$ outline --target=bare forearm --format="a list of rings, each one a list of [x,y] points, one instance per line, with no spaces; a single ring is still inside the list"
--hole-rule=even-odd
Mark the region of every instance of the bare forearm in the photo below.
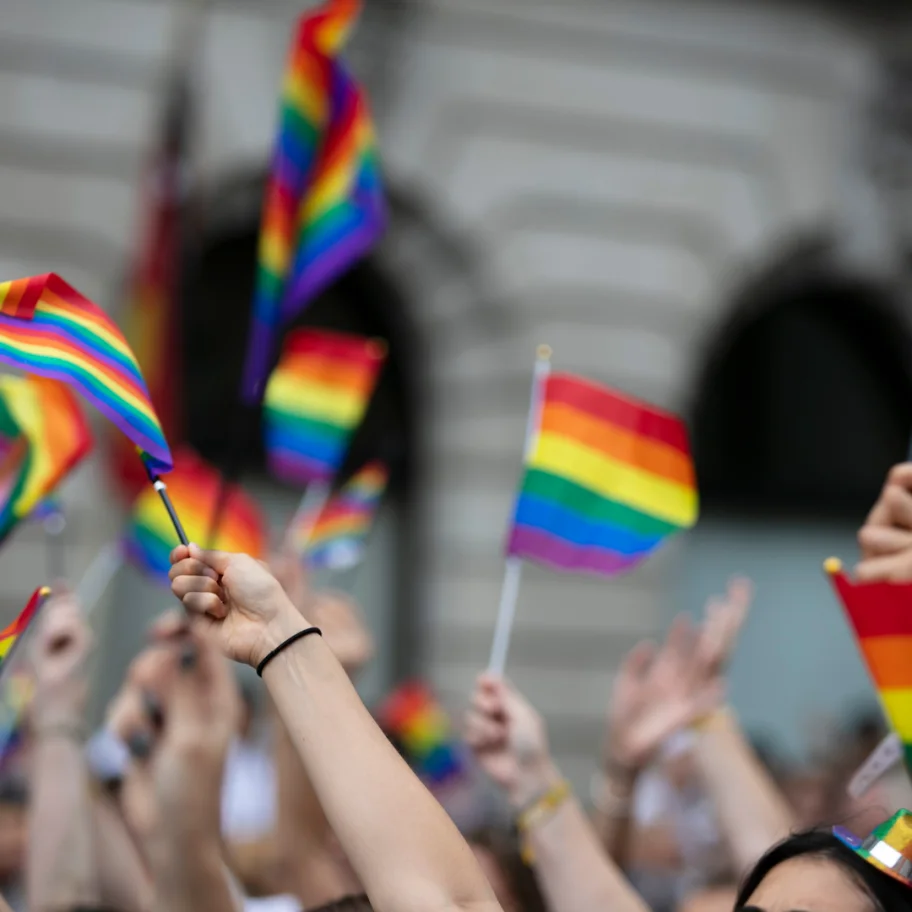
[[[154,895],[153,912],[241,912],[237,894],[232,885],[218,845],[214,843],[206,844],[172,841],[151,853],[154,883]]]
[[[630,861],[632,832],[631,817],[633,796],[638,776],[636,772],[623,773],[606,770],[599,773],[598,792],[594,797],[596,808],[592,819],[593,825],[602,847],[620,868],[626,868]]]
[[[633,889],[620,870],[602,850],[596,833],[578,801],[572,796],[526,833],[526,846],[531,851],[538,880],[551,912],[591,912],[596,909],[617,912],[648,912],[648,908]],[[560,780],[555,770],[549,778],[552,782]]]
[[[99,888],[103,907],[116,909],[120,912],[149,912],[152,905],[152,884],[139,852],[122,818],[114,800],[105,794],[96,794],[92,801],[94,832]]]
[[[36,912],[46,912],[98,905],[100,898],[93,846],[92,810],[88,782],[88,772],[81,744],[63,733],[37,737],[34,752],[33,790],[29,824],[29,847],[26,874],[29,908]]]
[[[795,824],[794,817],[785,799],[746,741],[734,716],[728,711],[716,715],[703,726],[697,745],[696,755],[707,788],[713,800],[717,815],[733,855],[734,862],[739,872],[747,869],[773,844],[787,836]]]
[[[324,812],[378,912],[399,912],[472,909],[482,912],[499,908],[472,854],[446,814],[409,769],[371,718],[337,660],[319,637],[311,636],[280,653],[265,669],[264,678],[294,746],[304,764]]]

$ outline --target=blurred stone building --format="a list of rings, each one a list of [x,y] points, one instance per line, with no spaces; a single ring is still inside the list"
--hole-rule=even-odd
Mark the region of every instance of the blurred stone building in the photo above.
[[[566,769],[581,783],[591,769],[613,670],[635,640],[659,630],[675,606],[692,607],[735,566],[714,556],[737,535],[712,513],[738,478],[757,496],[742,511],[794,501],[812,518],[837,486],[852,492],[838,518],[824,517],[837,543],[889,458],[900,457],[908,431],[903,284],[908,248],[906,140],[904,23],[888,11],[820,3],[719,3],[678,0],[370,0],[349,57],[371,91],[394,222],[372,265],[386,289],[375,302],[370,281],[349,293],[349,307],[372,306],[396,332],[400,382],[395,389],[409,467],[360,588],[384,646],[385,665],[374,690],[401,671],[427,673],[456,708],[486,660],[502,574],[501,549],[519,465],[532,359],[539,341],[553,346],[555,363],[698,418],[697,449],[730,456],[705,459],[711,532],[674,547],[630,577],[605,583],[526,568],[509,673],[547,714]],[[137,179],[154,131],[179,5],[153,0],[4,0],[0,17],[0,276],[11,277],[54,269],[114,312],[138,217]],[[203,257],[233,232],[254,232],[274,121],[275,97],[296,4],[285,0],[210,0],[196,53],[199,126],[195,192],[203,201],[203,238],[187,256]],[[726,354],[755,320],[783,300],[818,303],[840,295],[840,312],[875,314],[850,335],[866,347],[855,367],[873,374],[853,413],[862,423],[885,385],[895,391],[871,429],[853,424],[839,399],[811,412],[838,412],[823,429],[805,421],[783,432],[803,455],[795,471],[821,482],[813,491],[781,470],[778,451],[760,459],[752,439],[725,440],[740,401],[702,403],[704,384],[746,382],[726,372]],[[76,574],[117,527],[100,459],[69,488],[71,572]],[[11,614],[43,574],[41,533],[27,529],[0,556],[4,609]],[[109,651],[133,643],[155,602],[122,585],[110,607]],[[750,356],[803,370],[793,346],[828,330],[811,326],[767,328],[783,344]],[[817,472],[822,451],[844,453],[829,476]],[[846,439],[870,442],[868,454],[847,453]],[[819,667],[824,680],[840,676],[840,667]],[[762,549],[754,538],[736,558]],[[272,493],[280,512],[292,498]]]

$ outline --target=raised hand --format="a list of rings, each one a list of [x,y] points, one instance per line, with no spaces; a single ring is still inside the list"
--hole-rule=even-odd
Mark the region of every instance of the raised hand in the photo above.
[[[31,722],[36,729],[65,725],[81,728],[88,695],[86,667],[92,644],[91,634],[74,597],[69,594],[51,599],[42,610],[43,615],[32,651],[36,685],[35,699],[31,709]]]
[[[486,774],[505,791],[511,803],[518,808],[537,797],[560,779],[550,755],[545,724],[540,714],[513,688],[497,676],[484,674],[479,677],[465,721],[466,740]]]
[[[867,582],[883,581],[892,582],[904,582],[912,580],[912,462],[895,466],[889,473],[878,500],[868,516],[858,535],[862,559],[856,570],[857,579]]]
[[[612,693],[603,761],[607,767],[633,773],[648,764],[668,737],[710,713],[721,705],[724,699],[724,672],[749,608],[753,593],[748,580],[732,580],[725,598],[713,598],[708,604],[704,624],[696,629],[685,616],[675,620],[661,649],[648,642],[641,643],[628,654],[619,671]]]
[[[216,551],[205,551],[193,544],[179,547],[172,552],[170,576],[173,591],[190,613],[199,617],[227,657],[255,667],[275,646],[302,627],[301,616],[278,581],[262,563],[247,555]]]

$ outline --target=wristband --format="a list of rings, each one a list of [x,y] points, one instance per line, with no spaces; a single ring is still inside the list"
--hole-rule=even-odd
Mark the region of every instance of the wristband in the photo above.
[[[571,788],[567,780],[560,780],[551,787],[528,807],[520,813],[517,819],[517,826],[521,839],[521,857],[525,864],[531,866],[534,862],[534,854],[527,841],[529,832],[557,811],[572,794]]]
[[[266,655],[256,668],[257,675],[261,677],[264,670],[268,663],[284,650],[298,640],[313,634],[322,636],[322,630],[317,627],[313,626],[302,630],[292,635],[282,642]]]

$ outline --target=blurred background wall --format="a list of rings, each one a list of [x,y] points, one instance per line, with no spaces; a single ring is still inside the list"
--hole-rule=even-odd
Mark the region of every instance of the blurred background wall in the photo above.
[[[706,508],[704,526],[631,576],[606,583],[526,568],[509,672],[548,719],[566,771],[579,783],[589,775],[613,669],[636,639],[659,632],[676,609],[695,610],[737,570],[754,573],[760,597],[734,678],[735,697],[748,722],[800,752],[810,715],[832,714],[869,699],[867,684],[818,567],[832,549],[852,559],[854,533],[888,466],[904,454],[910,427],[906,284],[905,20],[879,5],[690,2],[686,0],[369,0],[349,56],[371,94],[393,214],[392,227],[376,256],[336,291],[336,310],[392,338],[395,369],[377,424],[391,430],[406,466],[357,589],[383,645],[383,661],[365,687],[369,698],[403,673],[426,673],[456,709],[487,658],[502,572],[501,550],[518,470],[533,353],[539,341],[553,345],[555,366],[596,378],[691,417]],[[182,4],[151,0],[3,0],[0,18],[0,274],[5,278],[54,270],[116,314],[139,215],[138,179],[157,121]],[[231,424],[204,379],[218,374],[222,340],[244,332],[255,234],[290,23],[302,5],[284,0],[210,0],[193,53],[198,136],[188,197],[200,222],[185,252],[188,289],[185,324],[191,356],[186,381],[199,449],[217,458],[225,440],[205,422]],[[100,459],[69,487],[68,569],[76,577],[99,545],[115,535],[120,517]],[[102,681],[113,682],[164,597],[126,574],[107,605]],[[44,560],[40,530],[28,529],[0,554],[3,608],[10,616],[43,576]],[[278,523],[292,512],[296,495],[259,481],[252,477]],[[789,639],[816,647],[791,662]]]

